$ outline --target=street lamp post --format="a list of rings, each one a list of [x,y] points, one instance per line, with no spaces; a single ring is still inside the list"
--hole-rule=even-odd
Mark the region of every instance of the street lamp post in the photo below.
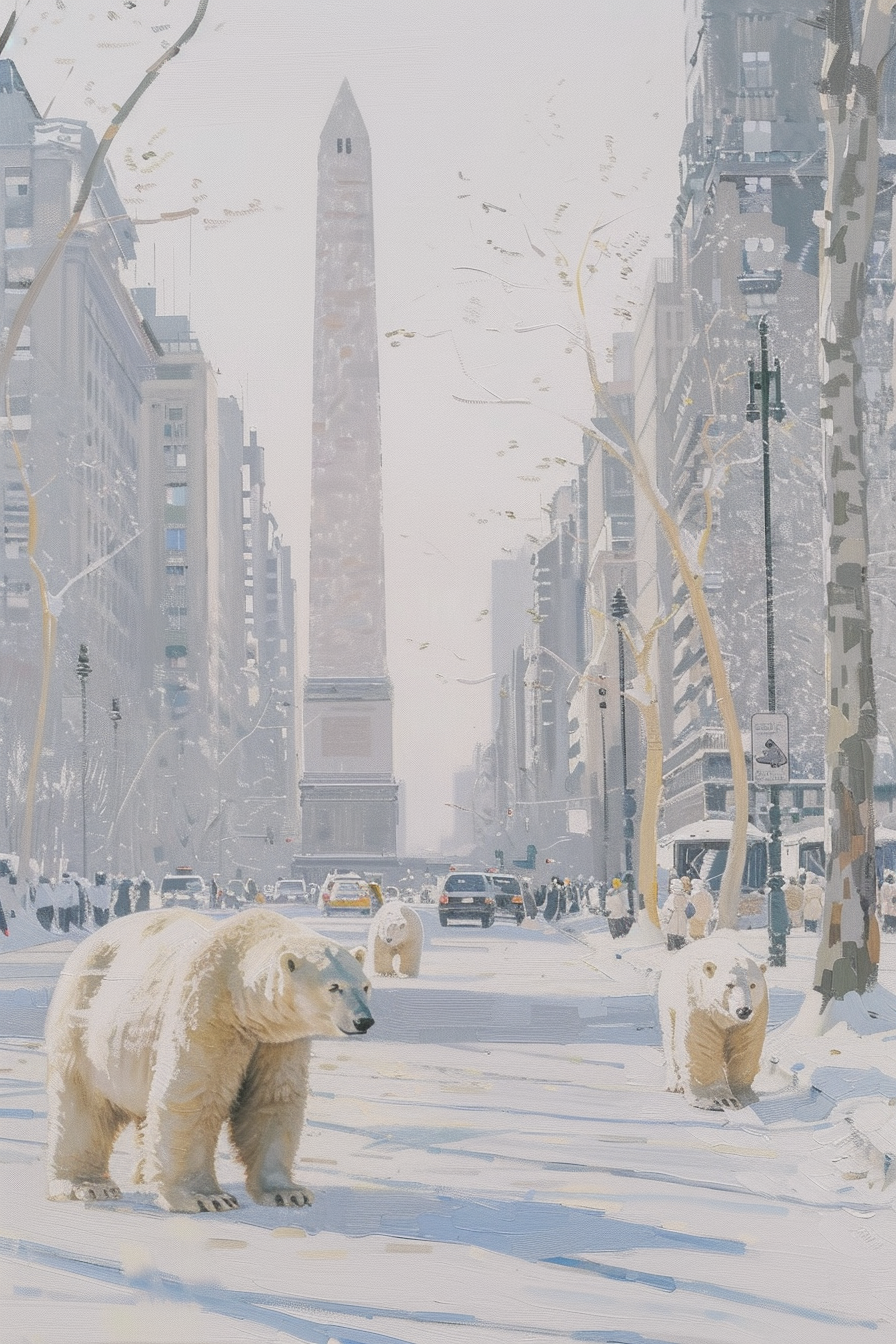
[[[113,766],[114,804],[117,813],[121,783],[121,774],[119,754],[119,744],[118,731],[122,716],[120,709],[120,701],[118,697],[113,697],[111,701],[111,708],[109,715],[113,730]],[[117,871],[118,841],[116,835],[115,846],[112,852],[115,860],[114,866]]]
[[[773,369],[769,364],[767,317],[763,314],[758,324],[760,343],[760,368],[758,374],[752,357],[748,362],[748,373],[750,397],[746,410],[747,422],[760,422],[762,445],[765,556],[767,703],[768,712],[776,712],[776,698],[771,517],[770,416],[779,424],[784,418],[785,410],[781,397],[781,367],[779,358],[775,358]],[[786,938],[789,921],[783,890],[783,876],[781,872],[781,830],[780,787],[772,783],[769,787],[769,824],[770,828],[769,865],[770,869],[768,911],[769,945],[769,963],[776,966],[784,966],[786,962]],[[774,381],[774,401],[771,400],[771,382]]]
[[[623,622],[629,611],[627,599],[620,585],[611,600],[610,612],[617,624],[619,673],[620,724],[622,753],[622,806],[625,861],[625,879],[628,897],[629,913],[635,915],[633,876],[633,854],[634,820],[636,808],[634,796],[628,788],[625,679],[625,642]]]
[[[605,726],[608,703],[608,689],[606,684],[602,679],[598,686],[598,699],[601,735],[602,791],[602,814],[603,834],[602,855],[603,859],[602,872],[602,881],[605,894],[609,879],[608,847],[609,843],[609,809]]]
[[[81,875],[86,880],[87,875],[87,831],[86,808],[87,756],[87,681],[92,671],[89,661],[87,644],[81,643],[75,672],[80,684],[82,731],[81,794],[82,848],[82,858]]]

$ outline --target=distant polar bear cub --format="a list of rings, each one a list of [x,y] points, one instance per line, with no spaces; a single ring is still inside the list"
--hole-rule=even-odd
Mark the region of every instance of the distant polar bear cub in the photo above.
[[[736,1109],[756,1100],[751,1085],[759,1069],[768,1016],[768,999],[764,969],[727,935],[718,933],[672,954],[660,975],[658,1001],[669,1092],[683,1092],[689,1104],[706,1109]]]
[[[109,1158],[117,1135],[133,1121],[143,1148],[135,1179],[156,1189],[162,1208],[183,1213],[235,1208],[238,1200],[223,1191],[215,1175],[215,1151],[222,1126],[227,1122],[235,1152],[245,1167],[247,1191],[258,1204],[299,1205],[311,1202],[311,1192],[294,1183],[292,1169],[303,1124],[312,1036],[363,1035],[372,1025],[361,947],[351,952],[272,911],[256,908],[219,922],[188,911],[147,912],[104,926],[83,942],[69,958],[51,1002],[46,1029],[48,1068],[48,1194],[55,1199],[118,1199],[121,1193],[109,1177]]]
[[[411,977],[419,976],[423,938],[423,926],[420,917],[411,906],[394,900],[383,905],[374,918],[369,934],[366,966],[378,975],[389,976],[396,974],[395,959],[399,960],[397,975]]]

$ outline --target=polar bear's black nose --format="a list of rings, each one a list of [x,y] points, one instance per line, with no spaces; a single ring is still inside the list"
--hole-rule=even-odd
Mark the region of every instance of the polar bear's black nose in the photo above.
[[[744,1006],[736,1010],[737,1017],[742,1020],[747,1020],[752,1014],[752,1008]]]
[[[368,1015],[353,1018],[353,1023],[354,1027],[357,1032],[362,1034],[367,1032],[374,1024],[374,1019]]]

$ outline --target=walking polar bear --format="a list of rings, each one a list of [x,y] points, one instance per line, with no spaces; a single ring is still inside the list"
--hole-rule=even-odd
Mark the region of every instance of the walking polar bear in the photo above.
[[[764,969],[726,934],[718,933],[675,952],[665,965],[659,980],[658,1003],[666,1067],[667,1091],[683,1092],[690,1105],[706,1109],[737,1109],[755,1100],[751,1085],[758,1071],[768,1018],[768,998]]]
[[[220,922],[188,911],[149,912],[118,921],[91,934],[68,959],[49,1009],[46,1028],[48,1067],[48,1192],[50,1199],[118,1199],[121,1193],[109,1176],[109,1158],[116,1138],[127,1123],[135,1122],[142,1150],[135,1179],[154,1188],[162,1208],[183,1213],[235,1208],[238,1200],[221,1189],[214,1171],[215,1150],[222,1126],[227,1122],[235,1152],[245,1167],[247,1192],[258,1204],[302,1206],[314,1196],[293,1180],[292,1169],[303,1124],[312,1036],[363,1035],[372,1025],[362,947],[349,951],[271,910],[252,909]]]
[[[396,956],[398,961],[398,976],[415,977],[419,974],[423,941],[423,924],[418,914],[411,906],[393,900],[383,905],[374,918],[369,933],[366,965],[375,975],[390,976],[396,974],[395,965]]]

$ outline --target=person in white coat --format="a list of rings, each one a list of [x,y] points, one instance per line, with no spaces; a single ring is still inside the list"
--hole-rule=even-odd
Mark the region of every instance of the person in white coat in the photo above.
[[[809,877],[803,890],[803,920],[804,928],[810,932],[817,932],[824,908],[824,889],[813,876]]]
[[[684,947],[687,941],[688,925],[688,897],[681,879],[671,879],[669,886],[669,893],[660,913],[661,926],[666,935],[667,946],[670,951],[679,950]]]
[[[715,907],[712,895],[710,891],[702,880],[697,879],[693,882],[690,897],[690,904],[694,910],[694,914],[688,919],[688,934],[691,940],[700,939],[706,936],[715,913]]]
[[[882,928],[884,932],[896,932],[896,874],[889,870],[884,873],[884,880],[880,887],[878,895],[880,911],[882,918]]]

